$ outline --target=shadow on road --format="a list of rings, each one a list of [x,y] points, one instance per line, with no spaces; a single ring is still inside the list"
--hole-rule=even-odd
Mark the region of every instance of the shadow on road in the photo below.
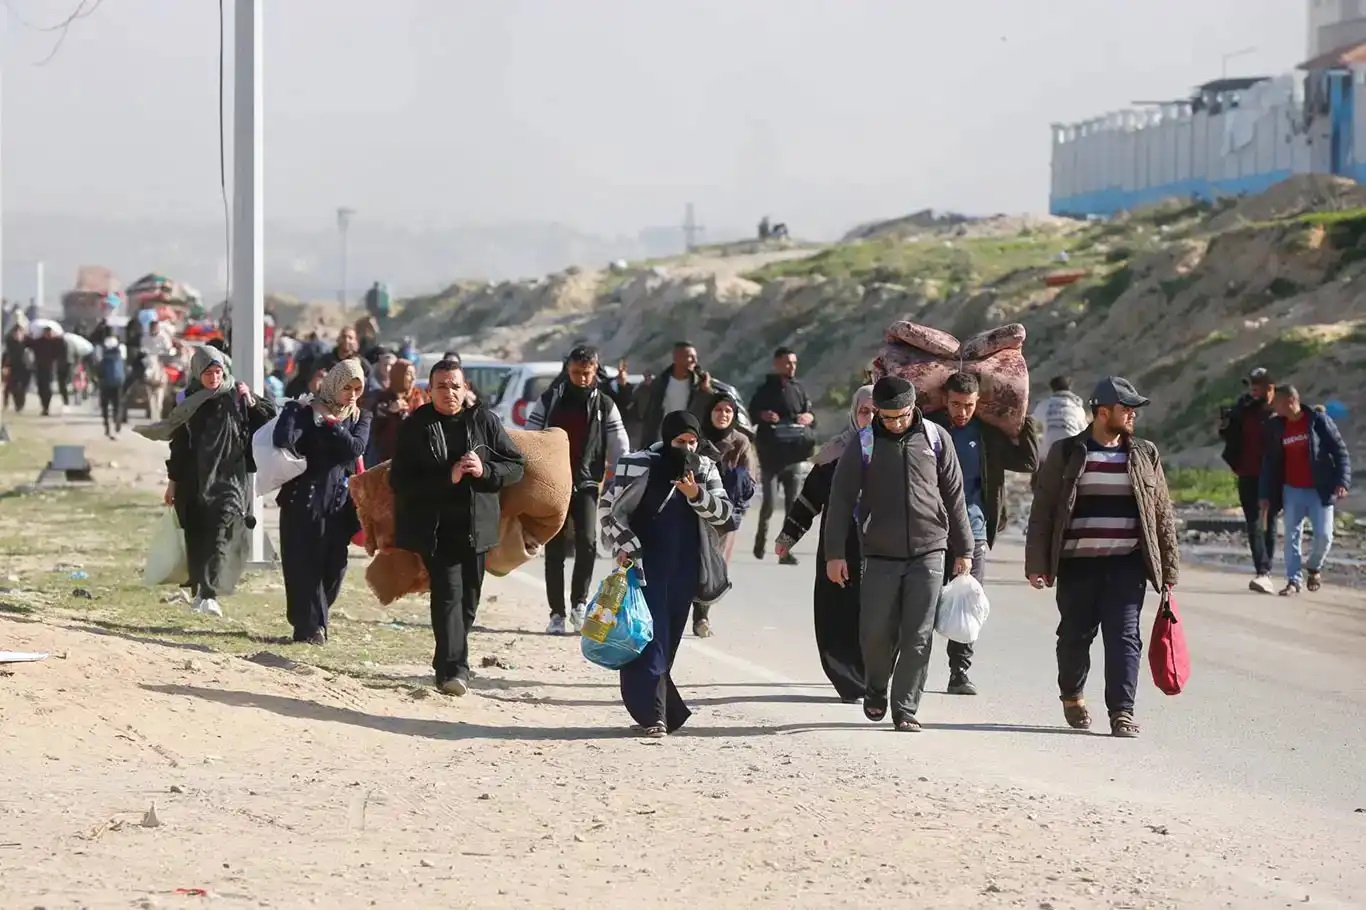
[[[264,710],[287,717],[344,724],[394,734],[449,741],[474,739],[540,741],[592,740],[625,738],[632,735],[625,726],[562,727],[498,726],[466,723],[458,720],[442,721],[376,715],[283,696],[191,686],[142,684],[140,688],[153,693],[193,697],[229,706]],[[719,727],[691,725],[680,734],[690,737],[741,737],[787,735],[835,730],[844,731],[875,729],[866,723],[813,723],[764,726]]]

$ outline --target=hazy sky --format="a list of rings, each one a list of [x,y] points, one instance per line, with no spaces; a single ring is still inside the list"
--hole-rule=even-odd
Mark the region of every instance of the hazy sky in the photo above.
[[[833,234],[863,220],[933,206],[978,212],[1040,210],[1046,206],[1051,121],[1076,120],[1145,99],[1176,97],[1219,73],[1221,54],[1255,45],[1258,52],[1230,63],[1232,75],[1286,72],[1305,56],[1305,4],[1300,0],[267,0],[264,22],[267,217],[330,222],[338,204],[352,205],[368,220],[456,223],[556,220],[594,231],[633,233],[644,225],[677,223],[690,199],[705,224],[748,227],[767,211],[807,236]],[[54,41],[9,19],[3,42],[3,203],[7,210],[218,217],[217,0],[105,0],[93,15],[76,23],[53,62],[34,68]],[[33,25],[60,22],[79,0],[8,0],[9,7]]]

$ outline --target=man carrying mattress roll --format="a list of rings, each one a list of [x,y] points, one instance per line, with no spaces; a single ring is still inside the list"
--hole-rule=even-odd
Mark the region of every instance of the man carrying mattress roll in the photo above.
[[[1039,446],[1037,427],[1032,417],[1026,417],[1018,438],[1012,439],[1002,430],[982,420],[977,413],[980,395],[980,382],[974,374],[959,371],[948,378],[944,387],[946,407],[927,416],[945,427],[951,436],[963,476],[964,497],[973,534],[972,575],[985,586],[985,557],[1008,518],[1004,494],[1005,472],[1032,474],[1037,470]],[[968,675],[974,652],[973,644],[950,641],[946,644],[951,675],[946,692],[952,695],[977,695],[977,689]]]
[[[971,572],[973,537],[964,499],[963,477],[949,432],[924,418],[916,405],[916,390],[909,380],[890,375],[874,384],[873,403],[877,410],[871,455],[865,467],[862,446],[848,446],[835,469],[825,526],[825,553],[843,553],[856,508],[863,531],[864,570],[860,607],[860,644],[866,671],[865,717],[880,722],[890,706],[897,731],[920,732],[917,713],[927,677],[935,618],[949,553],[962,554],[953,560],[951,576]],[[830,559],[825,567],[832,582],[842,585],[849,580],[849,567],[844,559]]]

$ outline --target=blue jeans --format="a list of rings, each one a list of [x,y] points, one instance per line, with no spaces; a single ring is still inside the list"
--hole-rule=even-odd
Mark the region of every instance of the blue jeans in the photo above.
[[[1322,570],[1333,540],[1334,509],[1332,505],[1323,505],[1319,494],[1316,490],[1293,487],[1286,485],[1284,489],[1285,563],[1287,581],[1301,583],[1302,556],[1301,547],[1303,522],[1308,519],[1313,533],[1313,541],[1308,560],[1308,570],[1317,572]]]

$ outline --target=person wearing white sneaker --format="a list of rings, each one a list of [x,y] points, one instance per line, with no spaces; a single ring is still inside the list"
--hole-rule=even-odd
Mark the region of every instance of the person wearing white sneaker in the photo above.
[[[1276,593],[1271,575],[1276,542],[1276,519],[1282,508],[1278,487],[1264,519],[1260,506],[1259,486],[1264,454],[1272,444],[1280,446],[1280,439],[1271,440],[1271,422],[1275,415],[1273,408],[1276,386],[1267,369],[1259,367],[1251,371],[1244,380],[1247,390],[1232,406],[1222,410],[1218,430],[1224,445],[1221,457],[1236,474],[1239,497],[1244,516],[1248,541],[1253,561],[1254,577],[1249,583],[1249,590],[1270,595]]]
[[[578,346],[569,353],[564,370],[528,412],[526,430],[563,429],[569,437],[570,466],[575,481],[565,526],[545,546],[545,573],[547,597],[551,613],[546,633],[556,635],[567,633],[564,568],[572,534],[574,557],[570,596],[573,607],[568,620],[575,633],[582,628],[597,552],[597,515],[599,492],[603,481],[611,476],[618,460],[629,451],[629,441],[619,409],[613,399],[598,387],[600,355],[594,347]]]
[[[191,590],[195,597],[195,612],[220,617],[223,612],[216,598],[234,591],[245,561],[249,519],[247,474],[254,469],[250,461],[250,436],[276,414],[274,404],[257,396],[243,383],[235,382],[227,371],[226,355],[211,346],[198,347],[191,361],[190,382],[183,399],[164,420],[134,430],[147,439],[170,442],[170,456],[167,461],[168,483],[163,500],[175,508],[184,532]]]

